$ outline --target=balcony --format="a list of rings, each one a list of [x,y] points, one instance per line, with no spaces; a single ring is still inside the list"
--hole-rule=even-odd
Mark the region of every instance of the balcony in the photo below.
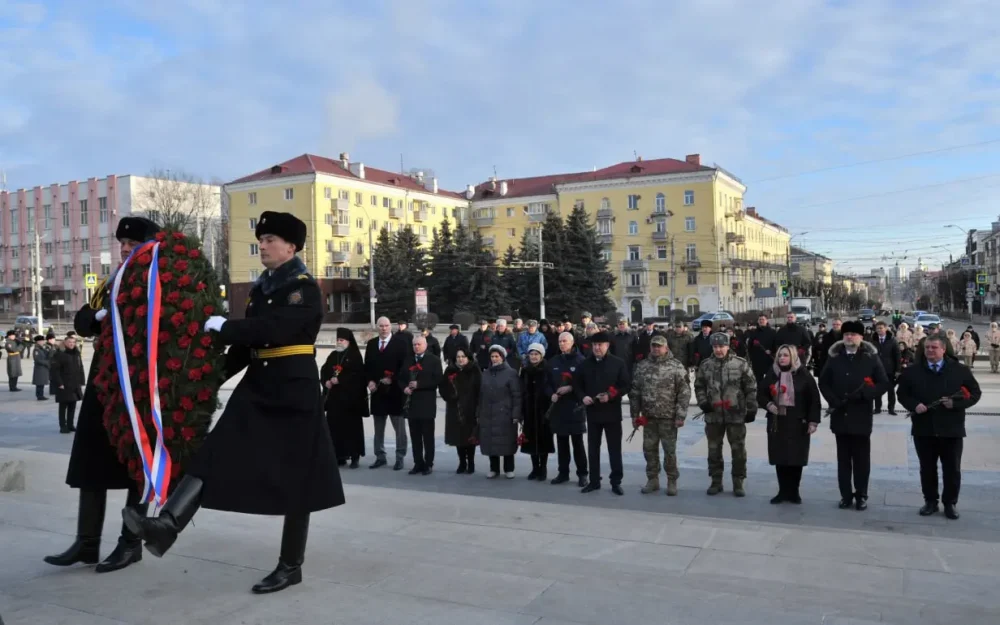
[[[627,271],[630,270],[644,270],[648,269],[647,261],[640,259],[628,259],[623,261],[622,262],[622,269]]]
[[[426,209],[413,210],[413,220],[416,222],[423,222],[427,221],[428,217],[428,213]]]
[[[350,207],[349,200],[340,198],[330,198],[331,211],[348,211]]]
[[[493,226],[494,224],[494,219],[495,219],[493,215],[485,215],[481,216],[474,216],[473,219],[474,225],[479,228]]]
[[[604,246],[611,245],[613,241],[613,234],[609,233],[599,233],[597,237],[598,243]]]
[[[673,216],[673,212],[668,210],[664,210],[660,211],[655,209],[650,215],[650,219],[665,219]]]
[[[668,233],[665,231],[654,230],[652,234],[652,240],[657,241],[668,241]]]
[[[332,225],[333,235],[336,236],[349,236],[351,232],[351,228],[350,224],[344,224],[338,223]]]
[[[487,236],[482,239],[484,247],[493,247],[495,244],[495,237],[493,236]]]
[[[404,209],[397,207],[389,207],[388,211],[389,213],[389,217],[393,219],[402,219],[403,217]]]
[[[625,294],[636,295],[643,294],[647,292],[647,285],[637,285],[639,286],[631,285],[625,285]]]
[[[613,212],[611,208],[602,208],[598,209],[596,217],[598,219],[611,219],[613,216]]]
[[[336,251],[330,253],[330,262],[334,264],[344,264],[350,262],[351,252],[345,251]]]
[[[546,212],[527,212],[528,221],[532,223],[537,223],[545,221],[547,214]]]
[[[700,261],[696,256],[691,258],[685,258],[681,264],[683,268],[688,269],[696,269],[701,268],[702,265]]]
[[[738,235],[732,232],[726,232],[726,242],[741,245],[745,244],[745,235]]]

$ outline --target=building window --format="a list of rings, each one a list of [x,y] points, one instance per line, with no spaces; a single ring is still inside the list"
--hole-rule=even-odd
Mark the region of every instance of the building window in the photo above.
[[[697,281],[698,274],[697,270],[689,270],[687,273],[687,285],[691,286],[692,285],[698,285],[698,279]]]
[[[656,256],[658,260],[663,260],[667,259],[667,247],[664,245],[657,245],[656,250]]]
[[[65,253],[69,253],[71,250],[71,241],[69,240],[66,240],[62,241],[62,252]]]
[[[362,218],[357,218],[356,221],[356,228],[361,229],[365,228],[364,227],[364,219]]]
[[[629,272],[629,286],[636,287],[641,286],[641,272]]]
[[[292,188],[288,188],[284,189],[284,199],[287,201],[293,200],[294,196],[294,189]]]
[[[516,237],[516,228],[509,228],[508,231],[508,236],[513,238]]]
[[[258,280],[260,271],[259,269],[250,269],[249,272],[249,277],[250,281],[254,281]]]
[[[84,238],[82,239],[81,240],[81,251],[89,251],[90,249],[90,242],[89,238]],[[84,273],[89,273],[89,270],[86,272]]]
[[[670,305],[669,300],[662,299],[657,301],[657,312],[658,316],[663,317],[670,315]]]
[[[640,246],[635,245],[631,246],[628,246],[628,260],[635,261],[640,259],[641,255],[641,251]]]
[[[364,254],[364,244],[360,241],[356,243],[356,252],[359,256],[363,256]]]
[[[51,205],[46,203],[43,207],[43,212],[44,230],[49,231],[51,228]]]
[[[82,274],[85,275],[90,273],[91,271],[91,266],[89,262],[87,263],[82,263],[81,266]]]
[[[372,220],[371,223],[371,227],[370,229],[374,231],[378,230],[378,221],[376,220]]]
[[[655,232],[660,233],[666,233],[666,220],[661,218],[656,220],[654,228],[655,228]]]
[[[325,266],[325,277],[328,278],[333,278],[334,276],[334,266],[330,265],[326,265],[328,266]]]
[[[19,233],[19,228],[18,213],[17,209],[11,209],[10,211],[11,221],[11,225],[12,233]]]
[[[370,202],[371,206],[378,206],[377,197],[377,195],[373,194],[370,197]]]
[[[326,251],[328,252],[332,252],[334,251],[334,247],[333,242],[332,240],[327,240],[326,243]]]
[[[345,211],[338,211],[337,222],[341,225],[349,226],[350,224],[349,217],[349,213]]]
[[[63,272],[64,278],[72,278],[73,276],[73,266],[71,265],[64,265],[63,267],[64,271]]]
[[[332,197],[332,190],[331,188],[327,186],[328,187],[324,187],[324,199],[331,199]]]
[[[345,189],[342,189],[338,191],[338,198],[342,200],[349,200],[349,191]]]
[[[383,197],[383,208],[390,208],[392,207],[392,203],[391,198],[385,197]]]
[[[660,271],[662,272],[658,272],[658,285],[662,287],[668,286],[668,272],[664,272]]]
[[[106,276],[110,275],[111,269],[111,265],[109,264],[102,264],[101,267],[101,274],[102,276]]]
[[[324,215],[325,221],[326,224],[332,226],[334,222],[332,213],[328,213]]]
[[[600,205],[601,210],[610,210],[611,208],[611,204],[609,198],[605,197],[601,199],[601,207]]]
[[[685,232],[694,232],[696,228],[695,217],[685,217]]]
[[[686,261],[693,261],[697,259],[697,247],[695,243],[690,243],[686,245]]]
[[[255,243],[251,243],[250,245],[249,243],[249,255],[253,257],[259,255],[259,245]]]
[[[630,194],[628,197],[628,210],[639,210],[639,202],[640,196],[636,194]]]
[[[80,225],[88,225],[89,220],[88,213],[88,200],[84,199],[79,200],[80,212]]]
[[[655,200],[655,211],[658,213],[666,213],[666,208],[665,195],[662,193],[657,193]]]
[[[694,204],[694,190],[684,190],[684,205],[688,206]]]
[[[249,229],[254,230],[256,229],[257,225],[257,218],[249,218]]]
[[[513,207],[508,207],[506,210],[506,216],[509,217],[513,217],[514,215],[514,211]]]
[[[14,259],[18,259],[19,257],[19,248],[17,247],[11,247],[11,258]]]
[[[51,255],[53,251],[53,243],[51,242],[45,242],[44,245],[44,253],[47,255]]]
[[[107,201],[107,197],[98,197],[99,217],[99,223],[108,223],[109,219],[109,213]]]
[[[601,252],[601,256],[603,260],[610,262],[612,259],[612,251],[608,249],[602,249]]]
[[[35,228],[34,219],[34,211],[33,207],[26,207],[26,228],[28,233],[33,233]]]
[[[20,269],[12,269],[12,277],[14,281],[19,281],[20,279]]]
[[[255,192],[249,192],[248,195],[248,204],[251,205],[256,205],[257,203],[257,193]]]
[[[363,204],[363,194],[360,192],[356,192],[355,195],[355,204],[359,206]]]
[[[70,219],[69,202],[62,202],[61,205],[62,219],[62,223],[63,227],[68,228],[70,225]]]
[[[610,219],[602,219],[597,221],[598,233],[602,235],[612,235],[612,223]]]
[[[629,221],[628,231],[629,235],[638,235],[638,223],[635,221]]]

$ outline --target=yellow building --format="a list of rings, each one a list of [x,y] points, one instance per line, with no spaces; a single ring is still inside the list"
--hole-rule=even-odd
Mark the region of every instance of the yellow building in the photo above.
[[[833,261],[825,256],[792,246],[791,251],[791,275],[804,283],[819,282],[826,285],[833,285]]]
[[[612,298],[620,312],[634,321],[653,316],[668,316],[672,308],[693,315],[708,311],[725,310],[736,312],[781,306],[780,281],[787,274],[788,231],[760,216],[754,209],[742,207],[746,185],[719,166],[707,167],[696,153],[682,159],[635,160],[588,172],[502,180],[495,179],[467,188],[466,197],[471,198],[472,222],[498,256],[511,244],[517,249],[526,228],[534,233],[550,211],[566,217],[575,205],[581,205],[595,222],[609,267],[618,279]],[[558,264],[560,259],[544,259]]]
[[[455,225],[467,216],[468,201],[463,195],[440,189],[436,178],[397,173],[368,167],[362,162],[350,162],[348,154],[344,153],[337,160],[315,155],[305,154],[234,181],[224,186],[229,209],[231,314],[242,315],[244,302],[251,286],[262,270],[255,231],[258,215],[267,210],[292,213],[307,224],[308,234],[305,248],[301,255],[309,271],[318,279],[326,300],[326,320],[331,322],[366,321],[368,317],[368,291],[365,281],[371,249],[370,243],[384,226],[393,232],[410,226],[424,245],[431,242],[433,230],[447,217]]]

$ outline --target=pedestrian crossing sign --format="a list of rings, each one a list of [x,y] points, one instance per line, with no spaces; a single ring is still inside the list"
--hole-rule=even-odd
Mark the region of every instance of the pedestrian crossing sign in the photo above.
[[[977,276],[977,280],[976,280],[978,284],[984,284],[988,283],[988,274],[984,273],[978,273]]]
[[[84,275],[85,281],[85,288],[96,288],[98,282],[98,278],[97,274],[93,273],[88,273]]]

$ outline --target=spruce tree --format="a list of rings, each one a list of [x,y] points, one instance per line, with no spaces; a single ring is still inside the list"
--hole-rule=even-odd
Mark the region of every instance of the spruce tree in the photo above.
[[[543,255],[543,262],[553,262],[554,268],[545,270],[545,289],[546,313],[550,319],[559,319],[573,312],[573,291],[567,280],[570,268],[565,259],[566,236],[564,223],[558,213],[550,212],[546,217],[542,227]],[[538,291],[537,276],[534,283],[534,292]]]
[[[408,226],[396,231],[393,240],[393,246],[397,254],[402,271],[402,286],[406,294],[401,296],[405,300],[404,313],[407,319],[412,319],[415,313],[415,292],[417,288],[426,288],[427,268],[427,258],[426,251],[420,244],[418,235]]]
[[[430,274],[426,282],[428,290],[429,306],[443,320],[452,320],[457,308],[462,306],[461,294],[464,275],[469,269],[458,266],[458,251],[449,220],[443,219],[439,229],[434,229],[429,265]]]
[[[481,316],[495,317],[509,312],[509,302],[505,283],[491,251],[484,249],[482,235],[476,231],[471,233],[468,240],[468,252],[473,259],[474,267],[470,298],[473,305],[473,312]]]
[[[616,280],[614,276],[608,269],[608,261],[603,257],[597,231],[582,206],[576,205],[567,219],[565,230],[565,247],[558,260],[566,265],[565,279],[567,287],[572,289],[570,296],[572,308],[570,312],[574,317],[585,310],[597,315],[617,309],[608,294],[614,287]]]
[[[380,231],[373,250],[374,284],[378,299],[376,306],[377,314],[386,316],[394,321],[403,317],[412,307],[412,291],[407,295],[406,272],[396,248],[394,239],[384,226]]]

